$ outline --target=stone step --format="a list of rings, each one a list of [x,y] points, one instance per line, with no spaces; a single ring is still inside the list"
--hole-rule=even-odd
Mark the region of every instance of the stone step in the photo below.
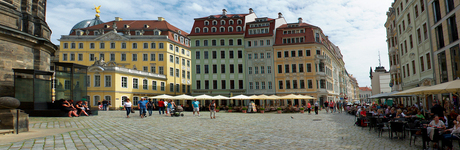
[[[11,134],[15,133],[14,132],[12,129],[0,129],[0,135]]]

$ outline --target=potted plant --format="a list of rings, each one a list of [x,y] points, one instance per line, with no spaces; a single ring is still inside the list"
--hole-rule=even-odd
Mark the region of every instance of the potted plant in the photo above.
[[[221,111],[220,110],[220,106],[217,106],[215,110],[217,112]]]
[[[260,112],[260,113],[264,113],[265,108],[259,108]]]
[[[243,107],[242,110],[243,113],[246,113],[247,112],[247,108],[245,107]]]
[[[300,109],[301,114],[302,113],[304,113],[304,108],[302,106]]]
[[[119,110],[124,110],[124,107],[122,106],[118,107],[121,109]]]
[[[278,114],[281,114],[282,113],[282,109],[283,108],[279,107],[277,109]]]
[[[226,110],[230,113],[231,113],[233,108],[232,107],[228,107],[228,110]]]

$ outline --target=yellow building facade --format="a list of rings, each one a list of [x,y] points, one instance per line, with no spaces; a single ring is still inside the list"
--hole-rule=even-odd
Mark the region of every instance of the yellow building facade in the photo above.
[[[147,97],[162,94],[177,95],[190,93],[191,65],[188,33],[173,26],[160,17],[158,20],[132,20],[124,21],[120,18],[117,18],[113,21],[99,24],[84,28],[74,28],[69,35],[63,35],[60,40],[59,62],[63,62],[74,63],[89,66],[87,78],[88,97],[92,100],[92,105],[103,99],[111,100],[113,108],[117,108],[122,105],[121,99],[128,98],[135,101],[141,97]],[[156,90],[152,89],[156,86]]]

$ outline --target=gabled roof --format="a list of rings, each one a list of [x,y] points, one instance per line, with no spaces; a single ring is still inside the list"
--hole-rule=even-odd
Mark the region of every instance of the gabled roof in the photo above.
[[[299,25],[296,27],[318,27],[307,23],[299,23],[301,24],[297,23],[287,23],[289,24],[284,24],[279,27],[278,28],[278,29],[289,28],[297,28],[295,27],[289,27],[289,25]]]
[[[368,87],[359,87],[359,90],[364,91],[372,91],[372,89]]]
[[[211,15],[206,17],[196,18],[194,19],[210,19],[225,18],[241,18],[247,15],[250,15],[248,14],[230,14],[224,15],[220,14],[222,15]]]

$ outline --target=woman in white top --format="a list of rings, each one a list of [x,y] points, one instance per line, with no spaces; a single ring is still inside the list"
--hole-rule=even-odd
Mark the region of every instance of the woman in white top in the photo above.
[[[131,109],[132,105],[129,99],[130,98],[127,98],[125,103],[124,106],[124,107],[127,112],[127,118],[129,118],[129,114],[131,113]]]
[[[166,108],[166,115],[168,115],[170,110],[169,109],[168,104],[168,100],[166,100],[164,101],[164,105]]]
[[[445,129],[445,123],[444,125],[443,121],[439,120],[439,118],[436,114],[434,118],[430,123],[429,126],[432,127],[442,128]]]
[[[448,131],[452,132],[450,134],[448,133],[444,133],[443,136],[443,144],[446,143],[445,145],[449,146],[448,147],[448,149],[452,149],[452,139],[459,139],[460,133],[460,115],[458,116],[457,116],[456,120],[453,121],[454,127],[450,129],[446,129],[444,132]]]

